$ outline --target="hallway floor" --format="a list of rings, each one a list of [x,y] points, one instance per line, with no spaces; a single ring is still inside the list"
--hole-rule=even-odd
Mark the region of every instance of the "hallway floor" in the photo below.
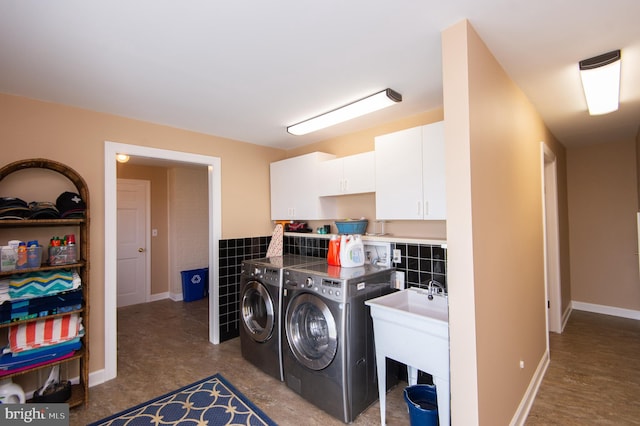
[[[118,378],[91,388],[89,406],[70,409],[70,426],[84,425],[219,372],[279,425],[344,425],[341,421],[330,416],[304,400],[279,381],[268,376],[243,359],[240,354],[240,339],[236,338],[218,345],[208,344],[207,299],[188,303],[165,300],[118,309]],[[640,405],[637,400],[640,390],[640,322],[603,315],[574,311],[562,335],[550,334],[551,362],[527,420],[526,426],[551,425],[640,425]],[[387,394],[387,425],[409,425],[409,415],[401,393],[406,383],[401,383]],[[356,418],[352,425],[380,425],[379,406],[377,402]]]
[[[640,394],[640,321],[574,310],[562,334],[550,333],[550,363],[526,422],[526,426],[573,425],[640,425],[640,404],[637,399]]]

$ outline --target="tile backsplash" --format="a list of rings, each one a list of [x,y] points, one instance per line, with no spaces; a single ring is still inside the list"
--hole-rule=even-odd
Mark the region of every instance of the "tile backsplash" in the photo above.
[[[271,237],[267,237],[259,237],[219,240],[219,290],[220,298],[219,302],[220,314],[220,340],[224,341],[239,336],[239,291],[242,260],[265,257]]]
[[[241,266],[243,260],[265,257],[272,236],[255,237],[220,240],[219,245],[219,251],[220,337],[223,341],[239,336],[240,319],[239,293]],[[393,265],[397,270],[405,273],[405,286],[427,288],[429,280],[433,279],[446,286],[446,260],[447,250],[439,245],[419,244],[411,244],[402,242],[391,242],[391,249],[398,249],[401,253],[401,262]],[[283,250],[284,254],[295,254],[323,258],[327,256],[329,237],[325,238],[312,237],[302,234],[298,236],[284,236]]]

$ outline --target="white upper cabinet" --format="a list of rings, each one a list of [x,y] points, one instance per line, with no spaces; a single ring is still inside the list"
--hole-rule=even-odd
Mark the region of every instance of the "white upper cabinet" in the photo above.
[[[376,217],[379,220],[446,220],[444,128],[443,121],[376,137],[375,141]]]
[[[319,191],[322,176],[321,175],[320,164],[336,157],[331,154],[316,152],[275,162],[270,164],[271,202],[271,220],[313,220],[330,219],[335,217],[335,204],[333,200],[320,198]]]
[[[320,196],[331,196],[375,192],[375,152],[371,151],[354,155],[338,158],[320,163],[321,174],[320,183]]]

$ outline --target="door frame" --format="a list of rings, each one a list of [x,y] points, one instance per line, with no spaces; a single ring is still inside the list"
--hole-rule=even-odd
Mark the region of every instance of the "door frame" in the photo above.
[[[145,250],[145,271],[144,298],[145,302],[149,302],[151,293],[151,258],[152,254],[151,249],[151,234],[150,230],[151,226],[151,222],[150,181],[142,179],[130,179],[116,178],[117,185],[116,190],[117,192],[121,184],[139,184],[144,188],[145,206],[145,222],[146,226],[144,230]],[[116,302],[116,308],[117,306],[117,300]]]
[[[105,141],[104,150],[105,171],[104,188],[105,195],[104,230],[104,341],[105,361],[103,382],[117,377],[117,301],[116,258],[117,222],[116,218],[117,198],[117,177],[116,154],[123,153],[128,155],[194,164],[204,165],[208,167],[209,211],[209,270],[213,273],[209,273],[209,341],[214,344],[220,343],[219,317],[219,263],[218,248],[221,235],[221,158],[204,155]]]
[[[559,234],[558,194],[557,173],[557,157],[545,143],[541,142],[542,190],[543,224],[544,258],[545,292],[546,312],[547,332],[562,333],[562,306],[560,263]]]

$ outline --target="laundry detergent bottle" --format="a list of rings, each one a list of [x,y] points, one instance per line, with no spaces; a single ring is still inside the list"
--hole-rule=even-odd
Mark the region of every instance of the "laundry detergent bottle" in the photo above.
[[[340,266],[340,244],[341,242],[337,235],[333,235],[329,242],[327,259],[327,263],[332,266]]]
[[[20,385],[13,383],[11,379],[6,379],[0,380],[0,404],[18,404],[16,403],[25,404],[25,395]]]
[[[362,241],[359,235],[343,235],[340,244],[340,259],[341,267],[356,267],[364,265],[364,250]]]

